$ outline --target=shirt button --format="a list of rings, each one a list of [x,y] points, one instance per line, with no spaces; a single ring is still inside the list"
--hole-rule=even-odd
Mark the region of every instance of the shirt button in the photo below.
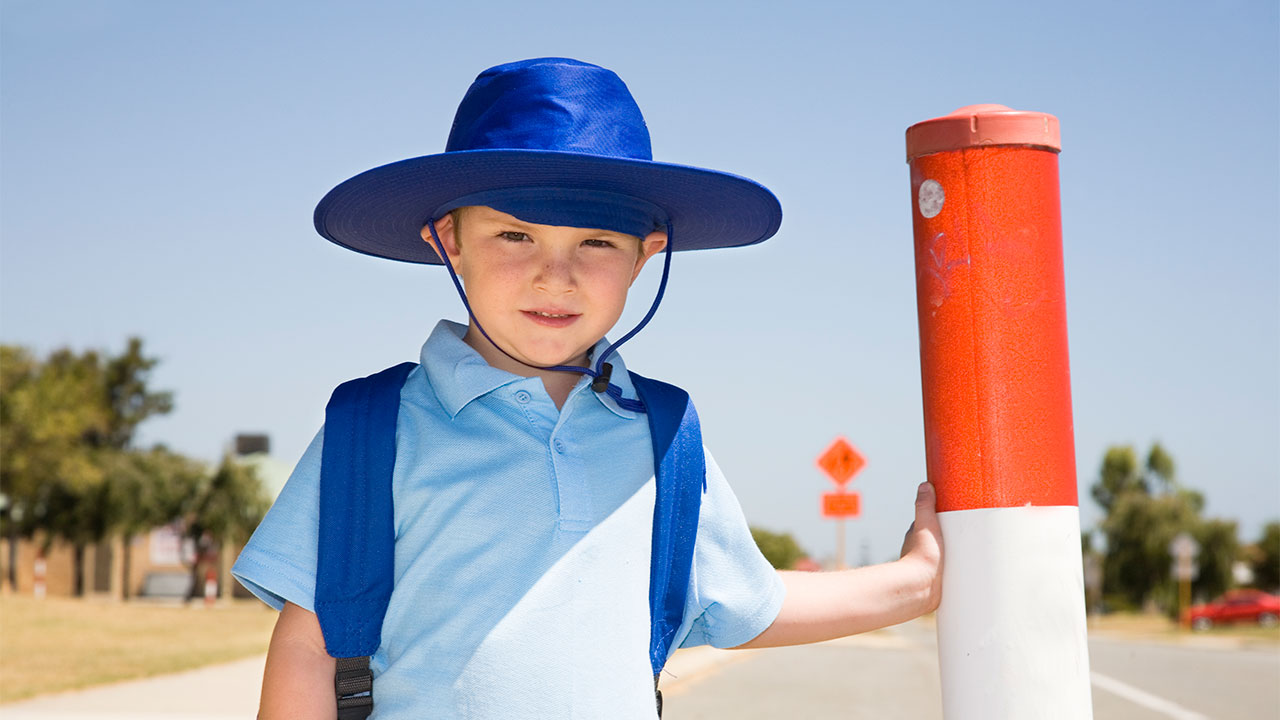
[[[531,400],[531,395],[527,391],[521,390],[515,393],[514,397],[517,402],[521,404],[526,404]]]
[[[556,439],[553,444],[553,446],[556,452],[562,454],[565,452],[565,445],[562,440]]]

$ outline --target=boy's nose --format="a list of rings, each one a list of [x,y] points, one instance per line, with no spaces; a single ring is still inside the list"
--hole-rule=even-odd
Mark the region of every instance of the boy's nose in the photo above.
[[[535,287],[550,293],[559,294],[572,291],[576,286],[575,274],[571,257],[561,253],[552,253],[548,252],[542,259],[539,271],[535,279]]]

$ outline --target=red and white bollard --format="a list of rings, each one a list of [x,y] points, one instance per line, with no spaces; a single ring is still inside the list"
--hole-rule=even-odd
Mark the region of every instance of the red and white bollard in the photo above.
[[[47,576],[47,563],[42,551],[37,554],[34,561],[33,568],[33,594],[35,598],[42,598],[46,597],[47,591],[46,574]]]
[[[936,486],[945,551],[942,604],[938,612],[938,636],[944,715],[948,719],[1092,718],[1069,375],[1058,175],[1059,125],[1055,116],[981,104],[911,126],[906,134],[911,180],[928,477]]]
[[[204,588],[204,605],[209,606],[213,606],[217,598],[217,590],[218,584],[217,573],[214,568],[211,566],[206,569]]]

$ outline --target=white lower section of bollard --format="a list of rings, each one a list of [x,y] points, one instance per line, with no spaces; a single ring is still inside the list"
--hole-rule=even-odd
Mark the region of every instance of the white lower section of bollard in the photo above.
[[[1027,507],[951,511],[939,513],[945,551],[942,602],[937,614],[939,657],[945,720],[1022,720],[1026,718],[1074,720],[1092,719],[1078,507]]]

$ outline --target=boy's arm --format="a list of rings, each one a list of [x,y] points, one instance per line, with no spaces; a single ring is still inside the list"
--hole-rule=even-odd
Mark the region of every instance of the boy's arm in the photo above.
[[[907,534],[899,560],[885,564],[832,572],[779,572],[787,589],[783,605],[776,619],[765,631],[739,648],[773,647],[809,643],[838,638],[903,622],[937,609],[941,597],[941,574],[942,552],[941,533],[935,510],[936,497],[931,483],[921,483],[915,503],[915,520]]]
[[[336,662],[326,651],[319,623],[315,614],[291,603],[286,603],[276,623],[270,643],[264,674],[259,720],[325,719],[336,720],[337,714],[334,681]]]

